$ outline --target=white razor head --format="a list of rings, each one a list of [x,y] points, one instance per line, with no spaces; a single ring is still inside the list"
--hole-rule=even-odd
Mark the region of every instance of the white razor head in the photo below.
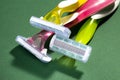
[[[69,38],[71,33],[71,31],[67,28],[61,25],[58,25],[51,22],[46,21],[42,19],[32,16],[30,19],[30,23],[32,26],[36,26],[34,27],[40,28],[45,30],[54,32],[55,34],[61,36],[61,37],[65,37]]]
[[[46,54],[48,52],[46,51],[48,50],[44,49],[41,51],[39,51],[36,49],[31,45],[27,42],[27,38],[21,36],[17,36],[16,38],[16,42],[18,42],[18,43],[29,51],[41,61],[47,63],[51,61],[53,59]]]
[[[61,53],[67,56],[80,61],[85,62],[83,63],[87,62],[92,49],[90,46],[78,43],[72,40],[67,38],[63,38],[59,36],[54,35],[53,38],[52,38],[49,46],[51,50]]]

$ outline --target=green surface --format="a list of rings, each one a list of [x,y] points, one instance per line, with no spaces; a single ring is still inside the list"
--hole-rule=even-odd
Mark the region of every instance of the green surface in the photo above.
[[[29,18],[34,15],[38,17],[43,16],[56,5],[58,5],[56,4],[62,0],[11,0],[1,0],[0,3],[0,80],[120,80],[120,34],[120,6],[117,10],[108,21],[107,21],[98,28],[93,38],[90,42],[89,44],[93,49],[90,57],[88,63],[85,64],[77,61],[76,64],[76,69],[74,68],[69,69],[59,65],[56,61],[52,61],[51,63],[47,64],[45,64],[36,59],[36,57],[35,57],[26,50],[20,46],[15,42],[15,37],[18,35],[22,35],[27,37],[39,32],[39,29],[33,28],[29,23]],[[62,55],[58,54],[50,54],[53,58],[57,57],[58,58]]]

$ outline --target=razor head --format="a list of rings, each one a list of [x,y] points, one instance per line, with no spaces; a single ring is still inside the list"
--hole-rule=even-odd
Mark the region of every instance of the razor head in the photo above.
[[[31,25],[36,27],[39,28],[49,31],[53,32],[57,35],[68,38],[70,37],[71,31],[67,28],[61,25],[58,25],[51,22],[46,21],[42,19],[32,16],[30,19],[30,23]]]
[[[87,62],[88,59],[92,49],[90,46],[78,43],[72,40],[67,38],[63,38],[59,36],[54,35],[53,38],[52,38],[49,46],[51,50],[61,53],[67,56],[80,61],[85,62],[83,63]]]
[[[29,44],[27,40],[29,39],[21,36],[17,36],[16,38],[16,42],[17,42],[26,49],[39,59],[41,61],[45,63],[47,63],[51,61],[53,59],[47,55],[47,49],[45,49],[45,48],[40,51],[41,50],[36,49],[33,45]]]

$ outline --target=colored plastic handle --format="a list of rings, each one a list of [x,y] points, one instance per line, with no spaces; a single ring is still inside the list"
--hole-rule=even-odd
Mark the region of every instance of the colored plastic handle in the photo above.
[[[64,13],[67,12],[73,12],[74,11],[87,1],[88,0],[70,0],[72,1],[68,0],[63,0],[65,1],[60,2],[57,7],[56,7],[44,16],[44,20],[50,21],[55,23],[58,24],[63,24],[61,22],[61,18]]]
[[[72,14],[78,14],[78,16],[73,20],[67,24],[65,24],[65,26],[70,28],[75,25],[77,24],[88,17],[96,13],[106,7],[116,1],[114,0],[88,0],[87,2],[74,13]]]
[[[101,20],[103,18],[109,15],[110,14],[118,7],[120,0],[116,0],[114,3],[113,1],[113,4],[111,4],[112,5],[115,4],[113,5],[115,6],[111,6],[113,7],[112,8],[109,6],[105,8],[102,10],[101,11],[103,12],[98,12],[98,13],[93,15],[92,17],[91,15],[91,18],[87,20],[83,26],[81,28],[76,36],[76,40],[75,38],[76,41],[81,43],[86,44],[90,41],[94,34],[97,27],[97,26]],[[106,9],[108,9],[109,8],[108,12]]]
[[[95,19],[89,18],[85,23],[84,25],[83,23],[83,25],[79,31],[77,35],[75,40],[80,43],[87,44],[93,36],[96,29],[98,25],[99,21],[98,21]]]

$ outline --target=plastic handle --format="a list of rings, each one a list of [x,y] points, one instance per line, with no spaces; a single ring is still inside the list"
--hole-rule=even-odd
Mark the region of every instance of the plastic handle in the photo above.
[[[95,19],[90,18],[90,20],[89,18],[81,28],[78,33],[75,40],[80,43],[86,44],[90,41],[93,36],[98,24],[98,21]]]
[[[78,9],[77,10],[75,13],[78,13],[77,17],[73,20],[72,19],[69,23],[65,24],[65,26],[70,28],[75,25],[79,23],[83,20],[94,14],[103,9],[109,5],[115,2],[115,0],[88,0],[85,4]]]
[[[75,0],[70,2],[69,0],[63,0],[65,1],[61,1],[58,5],[57,7],[56,7],[45,15],[44,18],[45,20],[56,23],[57,24],[61,24],[61,19],[62,15],[66,12],[73,12],[74,11],[87,1],[88,0],[82,0],[84,1],[79,0]],[[68,4],[69,2],[69,6]],[[63,5],[63,6],[62,7],[62,5]]]

